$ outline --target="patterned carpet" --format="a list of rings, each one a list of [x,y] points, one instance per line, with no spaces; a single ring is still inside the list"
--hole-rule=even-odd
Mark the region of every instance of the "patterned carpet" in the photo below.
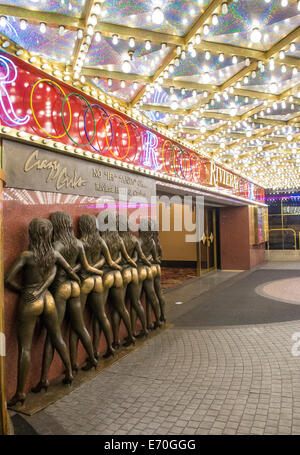
[[[163,267],[162,270],[162,288],[165,289],[173,287],[186,281],[197,276],[196,269],[192,268],[185,268],[167,267]]]

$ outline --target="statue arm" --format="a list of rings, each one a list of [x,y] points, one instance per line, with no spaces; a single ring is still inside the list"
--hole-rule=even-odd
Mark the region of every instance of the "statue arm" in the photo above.
[[[54,266],[52,271],[46,280],[39,289],[32,291],[31,294],[33,298],[39,298],[40,295],[44,293],[43,292],[47,290],[54,280],[55,279],[56,271],[58,270]]]
[[[117,259],[115,261],[116,264],[119,264],[122,258],[122,255],[120,251],[119,250],[119,255]]]
[[[153,239],[152,243],[151,254],[154,262],[158,264],[162,263],[161,262],[160,259],[158,255],[157,248],[155,243]]]
[[[136,251],[138,256],[142,262],[149,266],[151,265],[150,261],[146,258],[142,250],[140,243],[137,238],[136,247],[135,251]]]
[[[78,240],[79,252],[79,259],[82,266],[84,270],[92,274],[100,275],[101,276],[103,275],[103,271],[99,270],[88,263],[82,243]]]
[[[55,251],[56,257],[56,262],[68,273],[71,278],[79,283],[80,283],[80,279],[76,273],[75,274],[75,269],[77,270],[81,267],[78,267],[78,263],[73,269],[60,253],[57,251]]]
[[[16,278],[18,274],[22,269],[25,266],[27,258],[28,252],[25,252],[21,254],[21,255],[14,263],[11,268],[5,280],[5,284],[9,286],[10,288],[16,292],[21,292],[22,288],[16,280]]]
[[[125,260],[134,267],[136,268],[137,266],[135,262],[131,259],[127,251],[124,243],[122,239],[121,238],[121,242],[120,249],[122,254]]]
[[[116,262],[112,260],[110,252],[108,247],[106,243],[103,239],[101,239],[102,243],[102,253],[108,265],[112,268],[116,269],[121,270],[121,268]]]

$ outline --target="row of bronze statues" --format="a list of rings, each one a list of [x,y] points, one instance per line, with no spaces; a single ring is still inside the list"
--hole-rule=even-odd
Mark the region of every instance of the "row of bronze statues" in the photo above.
[[[18,360],[17,392],[7,405],[23,404],[26,397],[25,386],[30,364],[32,340],[38,317],[41,316],[47,332],[44,348],[42,369],[40,382],[31,391],[38,392],[49,387],[48,374],[56,348],[65,366],[64,383],[69,384],[73,381],[73,375],[78,369],[77,359],[78,341],[82,342],[88,357],[83,369],[96,368],[99,356],[98,347],[102,330],[108,347],[103,357],[111,356],[121,345],[119,338],[119,327],[122,319],[128,334],[126,345],[134,344],[136,336],[147,336],[149,331],[161,326],[165,320],[165,304],[161,288],[161,250],[157,230],[151,230],[151,219],[148,224],[149,231],[139,231],[139,238],[129,230],[99,232],[95,215],[86,214],[79,217],[79,227],[80,239],[75,237],[72,217],[66,212],[54,212],[49,219],[35,218],[29,224],[29,248],[21,254],[10,270],[5,283],[21,295],[17,312]],[[63,339],[61,328],[67,310],[70,324],[69,353]],[[93,340],[84,324],[83,311],[87,304],[93,316]],[[146,316],[140,299],[144,290],[146,301]],[[136,333],[137,317],[140,321],[142,328],[140,334]],[[110,307],[110,321],[107,316],[105,308],[107,301]],[[22,272],[22,286],[18,281],[18,274]],[[130,312],[126,307],[125,300],[129,300]],[[111,327],[113,337],[111,341]]]

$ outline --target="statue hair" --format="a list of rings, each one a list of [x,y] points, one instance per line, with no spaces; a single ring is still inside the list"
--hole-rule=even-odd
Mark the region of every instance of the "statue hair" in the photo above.
[[[28,229],[30,242],[29,244],[29,248],[33,253],[38,266],[40,268],[42,276],[47,276],[50,271],[53,267],[56,261],[55,257],[55,253],[52,244],[53,228],[52,224],[49,220],[40,218],[34,218],[30,223]]]
[[[51,214],[50,219],[53,225],[54,237],[54,241],[60,241],[64,245],[67,254],[75,254],[77,251],[77,240],[74,233],[73,224],[73,220],[71,215],[65,212],[55,212]]]
[[[98,229],[97,230],[96,218],[94,215],[88,214],[84,214],[80,216],[78,225],[81,236],[81,240],[83,244],[85,249],[89,250],[94,249],[101,249],[101,241]]]

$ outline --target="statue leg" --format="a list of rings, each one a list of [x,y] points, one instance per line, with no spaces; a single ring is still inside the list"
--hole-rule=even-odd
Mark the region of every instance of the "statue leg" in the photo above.
[[[136,315],[140,319],[142,326],[144,335],[148,335],[148,331],[146,327],[146,323],[144,310],[140,300],[141,286],[138,282],[133,281],[129,284],[128,291],[128,295],[130,300],[131,306],[131,323],[133,334],[133,336],[136,336]]]
[[[132,334],[130,319],[128,312],[125,305],[124,298],[124,292],[122,275],[118,272],[115,272],[115,280],[114,287],[111,288],[110,291],[111,302],[113,307],[117,312],[123,321],[128,333],[128,339],[130,343],[134,344],[135,340]],[[116,319],[113,323],[113,313],[112,316],[112,320],[113,326],[116,322]],[[127,285],[129,283],[126,283],[126,287]]]
[[[152,321],[152,311],[150,302],[145,292],[146,304],[146,312],[147,328],[148,330],[152,330],[154,327],[154,323]]]
[[[54,350],[49,333],[47,333],[44,348],[42,368],[41,379],[39,383],[33,389],[32,387],[32,392],[36,393],[40,392],[43,388],[46,389],[49,385],[48,378],[48,374],[53,358],[54,354]],[[59,325],[61,327],[65,315],[66,305],[66,300],[70,297],[71,293],[71,286],[70,281],[61,285],[57,290],[54,295],[54,297],[57,313]]]
[[[29,317],[29,315],[24,318],[20,317],[17,328],[18,336],[18,370],[17,389],[16,393],[12,399],[8,403],[8,407],[13,406],[19,402],[23,405],[26,395],[24,391],[27,377],[30,365],[31,357],[31,348],[32,340],[37,318],[37,316],[33,315]]]
[[[47,292],[45,296],[45,307],[43,315],[43,319],[49,335],[53,346],[58,352],[66,368],[66,375],[63,383],[71,383],[73,379],[70,361],[66,345],[62,337],[61,331],[58,318],[54,300],[50,292]]]
[[[93,317],[93,322],[92,320],[93,328],[93,346],[94,356],[97,360],[98,359],[100,354],[99,354],[98,350],[100,339],[101,333],[101,329],[99,325],[99,323],[96,317],[94,315]]]
[[[146,298],[147,300],[150,304],[154,313],[156,321],[155,323],[155,327],[159,327],[161,326],[161,322],[159,318],[159,305],[158,300],[155,293],[154,284],[154,280],[152,279],[147,278],[144,282],[144,289],[146,294]]]
[[[162,322],[166,322],[165,309],[165,302],[164,298],[162,294],[161,283],[161,275],[159,274],[158,273],[154,280],[154,283],[155,291],[159,301],[160,311],[160,319]]]
[[[81,307],[80,294],[80,289],[78,283],[72,281],[72,290],[71,297],[68,301],[71,326],[77,334],[83,345],[88,355],[90,364],[96,368],[97,362],[94,357],[92,344],[90,336],[85,326]]]
[[[114,349],[118,349],[121,345],[121,343],[119,339],[119,330],[121,321],[121,317],[115,305],[113,305],[111,309],[111,318],[113,337],[113,343],[112,345]]]
[[[96,293],[91,293],[89,303],[95,317],[98,321],[99,326],[102,330],[107,344],[107,350],[103,357],[108,357],[114,354],[114,350],[111,343],[111,327],[105,311],[105,306],[106,300],[103,299],[103,295]]]
[[[71,326],[70,331],[69,343],[71,363],[73,371],[78,371],[77,357],[78,349],[78,344],[79,338],[77,334]],[[82,282],[80,295],[81,307],[82,315],[85,308],[88,295],[93,290],[94,286],[94,281],[93,277],[89,277]]]

